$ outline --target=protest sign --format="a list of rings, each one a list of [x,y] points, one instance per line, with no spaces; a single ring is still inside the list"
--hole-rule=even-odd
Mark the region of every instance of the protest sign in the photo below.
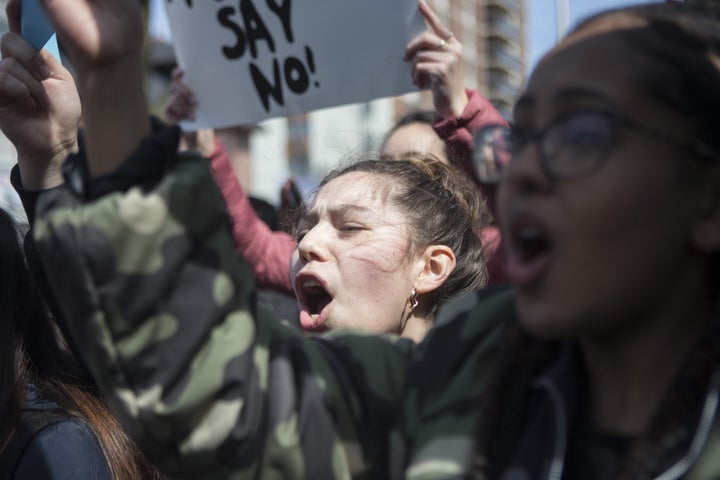
[[[269,118],[305,113],[315,109],[403,94],[415,90],[411,80],[411,64],[402,60],[406,43],[425,28],[415,0],[165,0],[177,61],[186,72],[185,81],[194,91],[199,104],[195,120],[182,125],[188,129],[254,124]]]

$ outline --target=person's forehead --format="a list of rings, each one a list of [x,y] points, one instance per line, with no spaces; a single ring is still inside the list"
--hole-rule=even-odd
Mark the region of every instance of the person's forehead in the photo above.
[[[601,21],[573,34],[545,56],[530,78],[525,92],[516,103],[516,118],[526,110],[551,114],[565,106],[572,108],[585,102],[592,108],[605,108],[620,114],[642,117],[668,117],[669,113],[648,90],[644,80],[649,75],[658,70],[657,60],[630,46],[624,35],[628,28],[645,28],[643,23]]]
[[[326,183],[318,192],[316,199],[324,202],[333,201],[340,201],[345,202],[352,200],[367,202],[375,202],[383,199],[393,186],[392,179],[387,175],[383,175],[377,172],[356,171],[346,173],[335,178]]]
[[[442,151],[443,141],[437,134],[431,125],[423,123],[415,122],[398,128],[387,138],[383,146],[384,153],[390,152],[396,154],[403,154],[413,152],[423,154],[432,153],[437,155],[438,151]]]
[[[440,138],[435,132],[432,125],[426,123],[420,122],[412,122],[405,125],[398,127],[393,133],[390,137],[402,137],[405,135],[411,135],[420,131],[429,135],[429,138]]]

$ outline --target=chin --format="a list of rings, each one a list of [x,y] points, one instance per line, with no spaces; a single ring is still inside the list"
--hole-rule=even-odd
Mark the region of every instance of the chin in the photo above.
[[[576,335],[576,322],[573,322],[566,311],[561,311],[539,303],[522,302],[522,300],[518,300],[517,310],[519,323],[525,331],[534,337],[548,341],[556,341],[566,339]]]

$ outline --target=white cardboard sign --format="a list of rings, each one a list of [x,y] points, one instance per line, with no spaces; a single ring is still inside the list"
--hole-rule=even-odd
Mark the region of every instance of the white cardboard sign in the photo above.
[[[416,0],[165,0],[177,62],[186,71],[185,82],[194,90],[198,103],[196,119],[183,125],[187,129],[254,124],[269,118],[305,113],[315,109],[403,94],[416,89],[411,80],[410,63],[402,60],[406,43],[426,28]]]

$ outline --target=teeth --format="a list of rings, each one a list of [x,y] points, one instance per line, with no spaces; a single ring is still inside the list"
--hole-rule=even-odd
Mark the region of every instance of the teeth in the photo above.
[[[319,317],[319,313],[313,313],[315,314],[310,314],[310,317],[314,320],[315,320]]]
[[[304,282],[303,283],[303,288],[314,288],[321,287],[321,285],[318,281],[314,280],[308,280]]]

